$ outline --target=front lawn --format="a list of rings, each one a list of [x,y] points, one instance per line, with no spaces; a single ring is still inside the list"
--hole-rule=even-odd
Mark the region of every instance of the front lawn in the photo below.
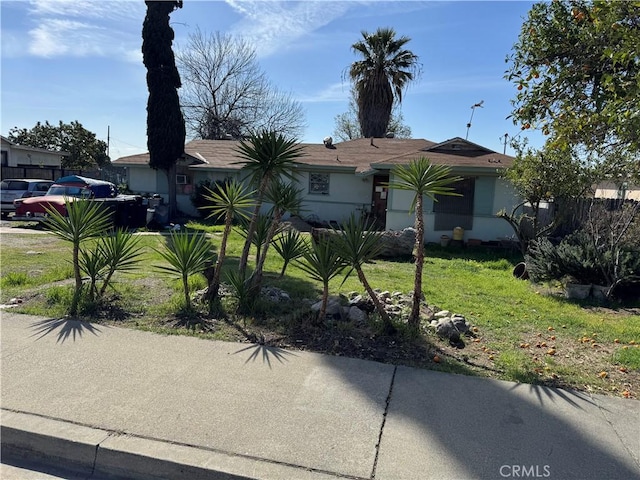
[[[438,337],[425,323],[419,338],[411,337],[401,324],[394,336],[384,336],[375,317],[366,323],[335,321],[312,327],[308,306],[319,299],[322,288],[293,263],[289,266],[284,277],[279,276],[283,261],[271,250],[265,266],[265,284],[284,290],[291,296],[291,301],[278,303],[261,302],[255,316],[235,315],[233,301],[227,296],[222,303],[224,315],[211,316],[201,305],[197,324],[193,328],[177,327],[183,302],[180,282],[159,273],[154,267],[164,262],[154,248],[162,248],[167,236],[145,234],[140,241],[145,251],[140,268],[130,274],[117,276],[114,291],[110,292],[108,305],[84,313],[90,320],[169,334],[187,334],[222,340],[258,342],[284,348],[310,350],[459,373],[570,388],[625,397],[640,398],[640,305],[601,305],[566,300],[557,286],[537,285],[513,278],[512,271],[519,258],[502,251],[428,247],[424,273],[424,294],[430,306],[464,315],[473,326],[472,335],[464,338],[464,348],[456,348]],[[71,294],[70,246],[46,234],[8,234],[2,236],[1,263],[1,303],[20,298],[16,311],[47,316],[63,316]],[[409,258],[402,261],[378,261],[363,268],[372,287],[384,291],[409,293],[412,289],[414,266]],[[355,275],[345,281],[339,276],[331,281],[331,294],[364,293]],[[228,246],[226,268],[236,269],[243,239],[234,231]],[[215,248],[219,247],[222,227],[197,227],[207,231]],[[207,282],[201,275],[191,278],[191,291],[204,288]]]

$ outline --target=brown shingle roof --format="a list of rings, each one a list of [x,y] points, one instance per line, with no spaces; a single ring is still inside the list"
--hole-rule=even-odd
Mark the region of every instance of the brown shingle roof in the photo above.
[[[448,140],[439,144],[424,139],[363,138],[339,143],[328,147],[323,144],[301,144],[304,148],[304,156],[298,160],[302,164],[316,167],[351,170],[358,173],[366,172],[376,168],[386,168],[399,164],[405,164],[414,159],[423,156],[430,158],[434,163],[455,166],[466,166],[491,168],[506,167],[512,163],[513,157],[503,155],[459,138]],[[226,140],[193,140],[185,144],[185,152],[194,163],[190,168],[236,170],[243,166],[237,163],[241,160],[236,152],[239,142]],[[117,164],[147,164],[150,156],[146,153],[119,158],[113,162]],[[453,144],[459,145],[459,149],[454,150]]]

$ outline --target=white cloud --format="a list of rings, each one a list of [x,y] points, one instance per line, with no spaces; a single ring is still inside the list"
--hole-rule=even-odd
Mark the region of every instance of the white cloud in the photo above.
[[[31,39],[28,51],[33,55],[45,57],[50,57],[62,55],[82,56],[93,55],[103,55],[102,47],[107,33],[95,25],[71,20],[57,19],[46,19],[41,22],[39,26],[29,32]]]
[[[227,4],[245,18],[232,27],[233,33],[242,37],[253,43],[259,56],[264,57],[293,45],[296,40],[341,17],[351,8],[353,2],[329,2],[307,1],[298,2],[282,1],[252,1],[226,0]]]
[[[317,92],[307,95],[300,95],[296,97],[296,100],[304,103],[317,103],[340,102],[348,101],[350,96],[350,84],[339,82],[341,83],[335,83],[328,86]]]
[[[30,3],[30,14],[40,17],[56,16],[69,17],[77,17],[85,19],[116,20],[139,17],[141,11],[144,15],[145,8],[144,3],[140,1],[122,0],[98,1],[92,0],[32,0]]]

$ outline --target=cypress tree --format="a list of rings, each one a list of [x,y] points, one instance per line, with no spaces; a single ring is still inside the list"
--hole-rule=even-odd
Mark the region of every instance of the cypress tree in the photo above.
[[[176,193],[176,163],[183,154],[186,134],[184,119],[181,111],[177,89],[182,87],[172,48],[174,33],[169,23],[171,13],[178,8],[182,8],[183,1],[146,1],[147,9],[142,31],[143,42],[142,46],[143,62],[147,70],[147,82],[149,93],[147,108],[147,142],[151,168],[163,170],[167,176],[170,214],[174,214],[177,210]]]

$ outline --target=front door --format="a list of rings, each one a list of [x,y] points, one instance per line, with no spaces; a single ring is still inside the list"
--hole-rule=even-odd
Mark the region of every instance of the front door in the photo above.
[[[373,188],[371,208],[371,214],[375,227],[380,230],[384,230],[386,225],[387,200],[388,188],[386,185],[389,181],[389,174],[384,175],[374,175],[373,180]]]

